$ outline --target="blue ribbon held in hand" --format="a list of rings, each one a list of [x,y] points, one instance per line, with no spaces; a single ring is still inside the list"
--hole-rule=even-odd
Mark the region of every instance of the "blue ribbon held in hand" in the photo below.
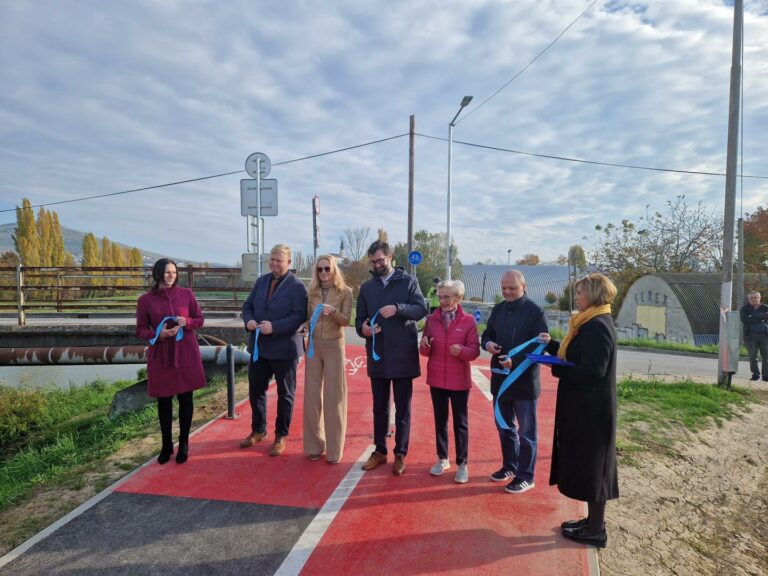
[[[372,346],[371,344],[372,357],[374,361],[378,362],[382,358],[375,352],[375,339],[376,335],[375,330],[375,322],[376,318],[381,310],[380,308],[374,315],[371,320],[370,323],[372,334]]]
[[[321,304],[316,307],[310,320],[308,337],[309,343],[307,354],[307,358],[313,358],[314,354],[313,337],[313,333],[315,328],[323,309],[324,305]]]
[[[149,340],[149,345],[154,345],[158,339],[163,328],[164,328],[167,321],[176,321],[176,317],[172,316],[166,316],[161,320],[156,329],[155,336]],[[180,341],[183,337],[183,327],[179,327],[179,329],[175,337],[175,341]]]
[[[527,357],[512,371],[504,370],[492,369],[493,372],[501,374],[507,374],[496,396],[496,400],[494,409],[495,419],[499,427],[505,430],[510,430],[511,428],[506,422],[499,408],[499,401],[504,392],[518,379],[520,375],[528,369],[533,363],[531,359]],[[529,340],[510,350],[506,355],[510,358],[521,352],[528,346],[537,342],[537,337]],[[539,343],[532,354],[541,354],[547,344]]]
[[[259,359],[258,344],[258,340],[260,333],[260,328],[257,328],[254,335],[253,350],[252,357],[252,361],[255,362]]]

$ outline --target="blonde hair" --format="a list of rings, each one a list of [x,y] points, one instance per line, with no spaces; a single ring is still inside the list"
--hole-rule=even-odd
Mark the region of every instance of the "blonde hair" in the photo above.
[[[292,255],[290,247],[284,244],[277,244],[270,250],[270,255],[277,254],[281,254],[285,256],[287,260],[292,260]]]
[[[332,272],[333,284],[339,291],[345,290],[347,286],[342,273],[337,263],[336,258],[329,254],[327,254],[318,256],[313,268],[314,268],[309,287],[310,292],[321,288],[319,277],[317,270],[317,266],[323,259],[328,261]]]
[[[463,299],[465,292],[465,287],[462,281],[458,280],[446,280],[438,283],[436,289],[438,290],[443,289],[447,290],[451,292],[453,296]]]
[[[574,291],[578,288],[585,294],[591,306],[599,306],[612,303],[617,294],[617,289],[611,280],[601,273],[591,273],[578,280],[574,285]]]

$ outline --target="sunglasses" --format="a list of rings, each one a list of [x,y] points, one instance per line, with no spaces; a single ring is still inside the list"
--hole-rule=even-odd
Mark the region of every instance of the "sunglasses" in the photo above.
[[[330,266],[326,266],[324,267],[318,266],[317,268],[317,272],[320,273],[326,272],[327,273],[331,271],[331,267]]]

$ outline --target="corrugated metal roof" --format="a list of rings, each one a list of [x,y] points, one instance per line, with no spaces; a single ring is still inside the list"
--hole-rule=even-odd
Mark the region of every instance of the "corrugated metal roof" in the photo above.
[[[664,281],[670,288],[678,299],[690,323],[692,332],[696,334],[717,334],[719,329],[720,287],[723,275],[715,273],[661,273],[653,275]]]
[[[501,294],[500,283],[502,275],[509,269],[519,270],[525,277],[528,297],[541,307],[549,306],[545,300],[547,293],[551,291],[559,298],[563,293],[568,283],[568,266],[562,265],[513,266],[509,267],[505,265],[464,265],[461,279],[465,286],[466,291],[465,300],[473,297],[482,298],[487,302],[492,302],[496,294]],[[483,284],[485,278],[485,288],[483,297]]]
[[[720,300],[720,289],[722,282],[722,273],[660,273],[649,276],[655,276],[663,280],[676,295],[690,323],[692,331],[700,340],[706,334],[718,334],[719,330]],[[749,290],[750,286],[761,288],[766,285],[766,274],[746,273],[745,278],[745,290]],[[738,311],[745,301],[745,296],[739,298],[735,291],[735,282],[732,308]]]

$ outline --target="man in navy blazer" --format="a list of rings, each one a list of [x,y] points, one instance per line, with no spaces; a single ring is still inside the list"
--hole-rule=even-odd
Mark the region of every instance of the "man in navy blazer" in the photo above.
[[[270,379],[275,376],[278,398],[274,442],[270,452],[271,457],[283,453],[292,417],[299,355],[293,340],[296,331],[307,319],[308,292],[306,286],[289,270],[292,262],[290,247],[279,243],[271,249],[269,263],[270,273],[262,275],[256,282],[242,309],[242,316],[246,329],[249,333],[249,351],[253,356],[254,346],[258,346],[258,360],[249,362],[249,398],[252,410],[252,432],[239,444],[244,449],[266,438],[267,401],[266,396]]]

